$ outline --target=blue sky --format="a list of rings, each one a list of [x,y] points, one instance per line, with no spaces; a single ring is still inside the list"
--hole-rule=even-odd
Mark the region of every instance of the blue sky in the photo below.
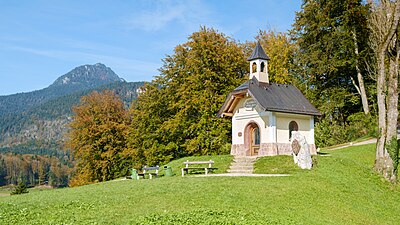
[[[175,46],[187,41],[187,37],[192,33],[199,30],[200,26],[212,27],[241,42],[253,40],[258,30],[272,29],[283,32],[290,29],[295,17],[295,12],[300,10],[301,0],[212,0],[135,0],[131,1],[115,0],[111,1],[93,0],[80,1],[76,0],[65,1],[47,0],[24,1],[0,0],[0,95],[5,95],[36,90],[44,88],[51,84],[55,79],[80,65],[88,64],[103,63],[114,70],[118,75],[128,81],[150,81],[157,74],[162,64],[161,60],[168,54],[172,54]]]

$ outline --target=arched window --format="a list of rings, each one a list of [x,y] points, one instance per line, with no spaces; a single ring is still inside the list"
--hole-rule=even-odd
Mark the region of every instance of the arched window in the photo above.
[[[258,72],[257,71],[257,66],[256,62],[253,62],[252,67],[252,73]]]
[[[298,125],[295,121],[291,121],[289,124],[289,139],[291,139],[292,135],[292,131],[298,131]]]
[[[261,67],[260,72],[266,72],[265,69],[265,63],[263,62],[261,62]]]
[[[253,143],[251,144],[255,145],[253,146],[260,145],[260,131],[258,127],[254,127],[252,131],[253,138],[252,136]]]

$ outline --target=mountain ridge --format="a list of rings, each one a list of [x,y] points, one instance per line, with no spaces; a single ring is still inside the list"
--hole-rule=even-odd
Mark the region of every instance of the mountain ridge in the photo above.
[[[72,120],[72,106],[78,104],[81,97],[88,94],[93,91],[114,90],[121,97],[127,108],[133,100],[137,98],[138,90],[145,82],[127,82],[121,78],[110,68],[100,63],[92,65],[85,65],[79,66],[58,78],[49,86],[41,90],[4,96],[0,96],[0,153],[4,153],[9,152],[21,154],[34,154],[41,152],[61,151],[62,150],[68,123]]]
[[[33,91],[0,96],[0,116],[9,113],[21,112],[41,104],[52,99],[75,92],[89,89],[115,82],[127,82],[121,78],[110,68],[101,63],[97,63],[93,65],[84,65],[76,67],[67,73],[56,79],[52,84],[45,88]],[[62,82],[69,80],[70,82],[64,83]]]

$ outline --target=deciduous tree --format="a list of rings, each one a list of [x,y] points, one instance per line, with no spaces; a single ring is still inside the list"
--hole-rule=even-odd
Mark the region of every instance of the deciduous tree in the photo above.
[[[383,0],[378,2],[371,2],[372,7],[372,11],[369,18],[369,26],[371,30],[370,43],[374,50],[375,64],[371,66],[376,74],[377,88],[378,120],[379,136],[376,148],[376,154],[375,169],[391,182],[397,180],[397,171],[399,160],[399,147],[397,141],[398,96],[398,70],[400,51],[399,40],[400,1]]]
[[[128,168],[129,168],[122,153],[126,147],[126,130],[128,123],[127,111],[125,109],[123,103],[117,95],[110,91],[104,91],[100,93],[95,92],[83,97],[79,105],[73,108],[74,116],[70,126],[71,127],[69,145],[77,162],[77,170],[75,175],[71,181],[71,186],[85,184],[93,182],[110,180],[126,174]]]
[[[168,55],[163,61],[164,63],[160,70],[160,75],[144,87],[144,92],[133,105],[131,109],[133,117],[130,141],[130,150],[134,156],[143,157],[148,165],[163,162],[167,162],[171,159],[189,155],[198,155],[228,153],[230,140],[230,120],[215,118],[216,114],[223,103],[227,94],[247,79],[248,66],[241,48],[231,39],[213,29],[202,27],[199,32],[194,32],[189,38],[187,42],[176,47],[173,55]]]
[[[333,0],[329,1],[315,0],[304,0],[301,11],[296,13],[296,19],[293,26],[292,35],[293,39],[297,42],[299,49],[296,53],[295,58],[295,62],[299,67],[298,73],[303,75],[303,79],[307,84],[308,91],[314,92],[311,96],[316,94],[315,102],[317,106],[321,106],[325,103],[330,103],[335,104],[331,98],[339,90],[345,94],[341,96],[345,99],[345,105],[336,107],[331,111],[323,111],[324,114],[343,122],[347,114],[356,112],[353,95],[359,93],[363,110],[365,114],[369,114],[369,108],[365,86],[365,72],[363,59],[368,51],[367,38],[368,31],[367,29],[366,20],[368,13],[368,7],[363,4],[361,0]]]

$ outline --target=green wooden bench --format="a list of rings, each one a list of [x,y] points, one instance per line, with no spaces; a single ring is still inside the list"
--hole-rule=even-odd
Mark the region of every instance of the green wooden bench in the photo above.
[[[188,160],[185,162],[182,163],[185,164],[185,167],[181,169],[182,173],[182,177],[184,177],[185,171],[187,175],[188,174],[190,170],[199,171],[204,170],[206,175],[211,171],[218,169],[214,167],[213,168],[214,161],[211,160],[207,161],[188,161]],[[192,166],[194,165],[200,165],[198,166]]]

